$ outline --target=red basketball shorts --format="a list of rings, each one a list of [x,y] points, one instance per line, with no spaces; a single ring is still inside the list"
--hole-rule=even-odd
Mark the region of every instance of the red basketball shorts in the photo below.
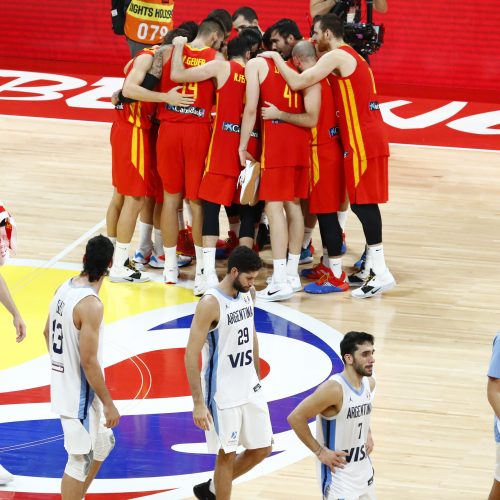
[[[185,198],[194,200],[198,199],[198,193],[202,178],[211,136],[210,123],[180,123],[162,122],[159,131],[157,145],[157,168],[162,181],[164,191],[172,194],[183,193]]]
[[[344,159],[344,169],[348,195],[351,204],[373,204],[384,203],[388,201],[388,156],[382,156],[367,159],[363,162],[351,157]]]

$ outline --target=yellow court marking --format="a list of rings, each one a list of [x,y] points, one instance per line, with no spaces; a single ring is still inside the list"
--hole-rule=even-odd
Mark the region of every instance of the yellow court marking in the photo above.
[[[39,357],[47,352],[43,332],[48,313],[49,304],[57,287],[66,280],[79,273],[73,270],[51,269],[28,266],[7,266],[1,268],[1,273],[5,280],[27,326],[27,338],[20,344],[15,343],[15,333],[10,315],[2,306],[0,310],[0,333],[1,337],[0,370],[15,366]],[[162,283],[154,282],[140,284],[112,283],[105,280],[99,295],[105,306],[105,323],[110,323],[130,316],[164,307],[169,307],[195,301],[191,290],[178,286],[166,286]]]

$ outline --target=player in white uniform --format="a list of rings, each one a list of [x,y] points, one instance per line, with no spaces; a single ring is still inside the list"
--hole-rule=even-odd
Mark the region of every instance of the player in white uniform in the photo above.
[[[205,430],[209,452],[218,454],[213,479],[194,487],[193,492],[198,499],[211,499],[226,500],[231,498],[232,480],[247,472],[269,455],[272,449],[272,430],[268,408],[259,380],[259,353],[254,321],[254,282],[263,262],[254,251],[246,247],[237,247],[228,258],[227,275],[216,288],[208,289],[196,308],[185,356],[186,370],[194,403],[193,417],[195,425]],[[243,453],[235,455],[239,443],[246,449]],[[201,373],[197,362],[202,352],[202,368]]]
[[[49,315],[44,332],[51,360],[51,410],[60,415],[64,436],[64,445],[68,455],[68,460],[61,483],[62,500],[81,500],[103,462],[114,446],[114,437],[111,429],[118,424],[120,416],[113,402],[104,380],[101,355],[103,324],[103,305],[98,296],[99,290],[111,264],[114,248],[110,240],[100,235],[89,240],[83,260],[83,271],[60,286],[51,302]],[[100,421],[104,415],[105,425]]]
[[[319,458],[318,475],[324,500],[375,500],[375,495],[373,467],[369,456],[373,448],[373,442],[370,430],[370,419],[372,408],[372,392],[376,383],[372,377],[374,358],[374,337],[364,332],[348,332],[340,344],[341,356],[345,366],[343,372],[335,375],[323,383],[308,397],[301,402],[288,417],[288,421],[299,438]],[[316,416],[316,440],[313,436],[307,422]]]

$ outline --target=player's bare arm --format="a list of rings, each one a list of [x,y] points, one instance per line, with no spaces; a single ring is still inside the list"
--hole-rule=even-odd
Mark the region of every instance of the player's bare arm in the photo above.
[[[98,360],[99,329],[103,318],[103,305],[97,298],[90,296],[83,299],[75,308],[73,314],[74,325],[80,330],[80,354],[81,364],[90,385],[103,404],[103,409],[106,422],[106,427],[112,428],[118,425],[120,417],[119,413],[114,404],[104,379],[102,368]]]
[[[198,82],[207,80],[213,78],[217,80],[217,88],[221,88],[226,82],[229,76],[230,70],[230,66],[228,62],[215,59],[203,65],[190,68],[185,68],[182,60],[183,48],[187,42],[187,38],[183,37],[175,37],[173,41],[174,49],[172,55],[171,78],[173,81],[182,83],[187,82]]]
[[[336,468],[344,468],[346,452],[331,450],[319,444],[312,434],[307,421],[313,418],[320,414],[327,416],[333,416],[337,414],[342,405],[343,395],[341,385],[334,381],[328,380],[320,385],[313,393],[302,401],[292,412],[288,417],[288,421],[292,428],[299,438],[318,458],[322,463],[326,465],[334,472]]]
[[[494,378],[492,377],[488,377],[487,388],[487,394],[488,400],[495,413],[495,414],[500,419],[500,379]]]
[[[16,342],[21,342],[26,336],[26,327],[24,322],[11,295],[4,278],[0,274],[0,301],[7,310],[12,316],[13,322],[14,327],[16,331]]]
[[[247,148],[257,117],[260,92],[260,83],[264,78],[264,66],[267,68],[265,61],[257,59],[252,59],[247,64],[245,68],[246,90],[246,97],[240,132],[239,156],[241,165],[245,166],[246,160],[256,160],[248,153]]]
[[[266,106],[261,109],[262,118],[265,120],[274,120],[276,119],[284,121],[300,127],[311,128],[316,126],[318,121],[319,113],[321,106],[321,84],[316,84],[303,90],[305,113],[290,113],[279,110],[276,106],[269,102],[265,102]]]
[[[312,18],[318,15],[324,15],[328,13],[333,7],[336,3],[336,0],[310,0],[310,13]]]
[[[147,102],[163,102],[178,106],[188,106],[193,104],[194,100],[192,96],[182,94],[178,91],[183,87],[178,86],[165,93],[157,92],[141,87],[142,82],[151,66],[152,56],[148,54],[141,54],[137,58],[131,71],[125,80],[122,92],[124,96],[130,99]]]
[[[49,343],[49,332],[50,316],[48,316],[46,321],[43,333],[48,351],[50,352]]]
[[[315,65],[301,73],[298,73],[288,66],[282,58],[277,52],[268,51],[262,53],[257,57],[272,58],[280,72],[292,90],[301,90],[314,84],[320,81],[338,68],[339,64],[337,51],[334,50],[322,56]]]
[[[188,341],[185,353],[185,368],[194,404],[193,415],[193,419],[196,426],[203,430],[208,430],[212,421],[211,415],[206,405],[202,391],[199,364],[199,358],[204,344],[210,330],[216,326],[219,320],[219,308],[217,299],[212,296],[206,296],[201,299],[196,308],[191,327]]]
[[[260,380],[261,379],[260,370],[260,364],[259,345],[257,333],[255,328],[254,326],[253,343],[254,363],[256,372],[259,379]]]
[[[367,453],[369,456],[373,450],[374,446],[374,442],[371,431],[371,428],[369,428],[367,437],[366,446]],[[373,393],[376,383],[374,377],[368,377],[368,379],[370,390]]]

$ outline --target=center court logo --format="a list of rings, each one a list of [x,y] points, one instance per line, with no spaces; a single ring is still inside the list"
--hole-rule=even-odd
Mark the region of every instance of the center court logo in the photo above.
[[[104,348],[106,376],[122,416],[120,425],[115,431],[117,444],[94,484],[91,491],[105,494],[123,492],[125,499],[162,492],[161,498],[183,498],[190,496],[193,484],[207,479],[214,466],[214,456],[207,454],[204,433],[195,427],[192,420],[192,403],[183,366],[183,355],[196,302],[174,307],[155,310],[121,320],[107,326]],[[309,454],[290,429],[286,419],[290,411],[320,383],[334,373],[341,371],[342,363],[337,353],[341,335],[326,325],[310,317],[278,304],[258,304],[255,315],[261,355],[262,389],[268,399],[275,441],[272,455],[253,472],[253,477],[267,474],[291,464]],[[3,404],[0,408],[0,462],[18,476],[12,487],[16,491],[25,491],[53,493],[59,491],[59,483],[66,461],[59,420],[50,413],[46,388],[39,386],[49,382],[50,370],[46,358],[47,370],[42,372],[39,360],[31,366],[23,366],[24,377],[22,390],[14,393],[4,382],[9,375],[2,372],[0,402],[16,402],[12,398],[18,397],[25,402],[32,394],[34,403],[27,404]],[[40,394],[45,390],[45,400]]]

